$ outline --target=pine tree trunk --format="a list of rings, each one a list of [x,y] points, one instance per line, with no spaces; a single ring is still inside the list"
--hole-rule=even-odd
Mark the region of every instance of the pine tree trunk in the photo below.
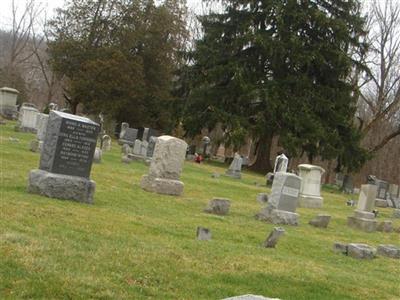
[[[249,168],[251,170],[257,172],[261,172],[264,174],[273,170],[270,160],[271,148],[272,144],[273,134],[267,134],[260,138],[259,143],[257,149],[256,158],[254,162]]]

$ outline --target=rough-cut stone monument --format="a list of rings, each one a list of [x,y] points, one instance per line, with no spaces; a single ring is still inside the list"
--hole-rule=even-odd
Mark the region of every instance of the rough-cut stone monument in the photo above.
[[[205,212],[218,215],[226,215],[229,213],[230,205],[231,200],[223,198],[213,198],[208,204],[208,206],[204,209],[204,213]]]
[[[187,143],[180,139],[170,136],[165,135],[158,137],[149,170],[149,174],[142,177],[141,186],[144,190],[161,194],[174,195],[181,195],[185,185],[179,180],[185,158],[185,155],[187,147]]]
[[[325,170],[318,166],[307,164],[300,164],[298,167],[299,171],[299,175],[302,179],[299,202],[298,201],[299,207],[314,208],[321,208],[323,205],[323,199],[320,194],[321,186],[321,178]]]
[[[256,215],[258,219],[271,222],[274,224],[281,224],[298,225],[298,219],[299,215],[295,212],[298,205],[299,193],[301,185],[301,177],[291,173],[277,172],[275,175],[270,196],[266,207],[262,209],[260,213]]]
[[[89,179],[98,134],[100,129],[99,125],[89,119],[57,111],[51,111],[49,116],[46,135],[43,146],[38,170],[32,170],[29,175],[29,179],[28,192],[38,194],[53,198],[66,199],[89,203],[93,203],[93,197],[95,189],[95,182]]]
[[[361,189],[357,205],[357,209],[354,211],[354,215],[347,218],[348,226],[368,232],[376,231],[377,226],[377,222],[375,219],[375,215],[373,212],[374,206],[377,190],[377,186],[371,184],[361,185]]]
[[[242,158],[238,153],[234,153],[234,158],[227,171],[226,170],[226,175],[227,175],[234,178],[240,179],[241,177]]]

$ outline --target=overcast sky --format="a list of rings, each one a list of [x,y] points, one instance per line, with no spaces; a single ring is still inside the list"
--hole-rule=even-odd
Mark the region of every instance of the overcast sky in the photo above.
[[[9,27],[12,21],[11,15],[12,7],[12,0],[0,0],[0,27],[5,28]],[[46,9],[47,13],[49,17],[54,13],[55,8],[63,6],[64,0],[36,0],[35,2],[39,4]],[[189,8],[190,9],[198,13],[202,12],[202,0],[187,0]],[[17,7],[21,7],[19,11],[21,11],[25,4],[27,0],[14,0]]]

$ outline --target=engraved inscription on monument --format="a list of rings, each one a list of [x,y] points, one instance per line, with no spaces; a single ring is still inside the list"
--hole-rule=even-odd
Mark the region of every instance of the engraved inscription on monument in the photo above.
[[[53,172],[61,174],[89,177],[92,161],[93,154],[96,146],[96,139],[98,132],[98,126],[91,124],[78,122],[75,120],[65,119],[61,125],[59,136],[57,142],[57,146],[55,154],[55,160],[53,166]]]
[[[53,111],[50,115],[50,121],[44,145],[44,152],[41,157],[40,169],[54,173],[89,178],[94,153],[96,146],[97,137],[99,132],[99,125],[89,119],[69,114]]]

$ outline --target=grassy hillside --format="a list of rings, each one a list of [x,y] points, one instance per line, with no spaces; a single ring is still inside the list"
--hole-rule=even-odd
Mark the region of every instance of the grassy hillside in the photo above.
[[[284,299],[400,299],[400,260],[379,257],[371,261],[361,261],[332,252],[334,241],[366,243],[373,246],[383,243],[400,244],[399,233],[364,233],[346,227],[346,218],[354,210],[344,204],[348,197],[328,190],[323,193],[325,202],[323,210],[298,209],[301,225],[297,227],[285,226],[286,233],[275,249],[265,249],[260,246],[274,226],[252,218],[260,209],[255,195],[268,189],[254,184],[265,182],[262,176],[245,172],[241,181],[225,177],[214,179],[209,176],[214,172],[223,173],[225,169],[216,165],[199,165],[186,162],[182,178],[186,188],[182,197],[164,196],[145,192],[138,187],[141,176],[147,172],[148,167],[139,161],[128,165],[120,163],[120,148],[114,141],[112,151],[104,154],[102,163],[93,166],[91,178],[97,183],[94,205],[51,199],[26,193],[28,171],[38,167],[39,154],[28,151],[28,143],[35,135],[13,132],[13,122],[0,128],[0,298],[83,299],[94,298],[113,299],[219,299],[230,296],[249,293]],[[223,217],[206,214],[201,211],[213,195],[232,199],[230,215]],[[308,225],[308,221],[319,212],[331,213],[332,219],[328,229],[318,229]],[[212,229],[213,240],[209,242],[196,241],[195,236],[197,225]],[[391,209],[381,209],[379,220],[390,219]],[[10,141],[9,137],[19,138],[19,143]],[[395,220],[395,226],[400,227],[400,220]]]

